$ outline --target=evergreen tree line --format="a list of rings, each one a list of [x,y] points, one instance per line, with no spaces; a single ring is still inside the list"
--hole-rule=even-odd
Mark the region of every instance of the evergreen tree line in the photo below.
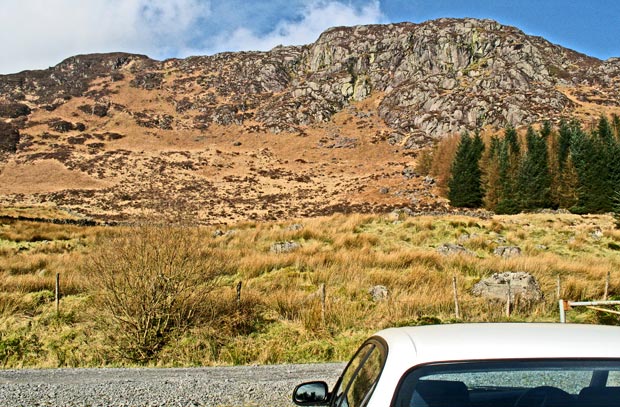
[[[620,213],[620,117],[614,115],[610,118],[601,116],[597,124],[586,130],[575,120],[562,122],[555,129],[548,121],[537,130],[530,126],[524,137],[520,137],[514,127],[506,127],[503,137],[495,136],[485,143],[479,134],[462,134],[452,163],[448,184],[448,198],[453,206],[475,208],[483,207],[496,213],[509,214],[546,208],[564,208],[576,213],[600,213],[609,212]]]

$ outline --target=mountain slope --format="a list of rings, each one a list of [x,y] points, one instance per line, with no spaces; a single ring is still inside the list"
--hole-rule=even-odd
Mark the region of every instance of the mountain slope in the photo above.
[[[52,202],[89,216],[125,221],[140,215],[187,216],[204,223],[311,216],[341,211],[381,211],[403,205],[419,210],[444,210],[446,203],[434,195],[431,183],[411,173],[417,150],[449,134],[483,127],[493,129],[576,116],[586,121],[604,112],[620,112],[620,59],[599,61],[490,20],[442,19],[419,24],[406,23],[329,29],[313,44],[300,47],[279,47],[267,52],[230,53],[159,62],[144,56],[119,53],[75,56],[47,70],[0,76],[0,204]]]

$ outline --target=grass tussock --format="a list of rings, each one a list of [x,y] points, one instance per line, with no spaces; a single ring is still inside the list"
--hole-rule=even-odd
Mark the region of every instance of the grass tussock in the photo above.
[[[545,297],[539,304],[513,303],[511,321],[557,321],[558,278],[561,298],[573,300],[602,299],[607,275],[611,273],[608,295],[620,295],[620,235],[609,216],[590,216],[537,214],[494,217],[489,220],[465,217],[414,217],[353,214],[278,223],[248,223],[229,225],[226,229],[155,226],[142,236],[135,229],[65,226],[7,219],[0,227],[0,364],[5,367],[112,366],[140,364],[164,366],[334,361],[347,359],[362,339],[376,330],[391,326],[455,322],[452,279],[456,278],[461,313],[459,321],[506,321],[505,302],[473,296],[472,287],[481,279],[500,272],[527,272],[535,277]],[[445,243],[461,244],[470,254],[442,256],[436,249]],[[493,253],[499,246],[519,246],[522,255],[505,259]],[[576,322],[602,322],[591,312],[571,311],[568,318]],[[127,345],[141,333],[130,330],[131,324],[145,327],[141,337],[150,337],[154,343]],[[61,277],[60,314],[55,312],[54,287],[57,272]],[[161,314],[149,314],[154,327],[140,320],[142,310],[161,306]],[[370,289],[385,286],[387,297],[373,299]],[[166,297],[186,300],[181,309],[174,309]],[[120,354],[118,343],[135,352],[133,358]],[[275,243],[292,242],[288,250],[273,250]],[[157,296],[165,290],[173,290],[176,294]]]

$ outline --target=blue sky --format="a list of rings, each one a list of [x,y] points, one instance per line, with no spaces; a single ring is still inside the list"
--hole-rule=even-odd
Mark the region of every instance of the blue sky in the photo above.
[[[120,51],[146,54],[155,59],[211,54],[224,51],[253,50],[267,50],[277,45],[299,45],[313,42],[324,29],[333,26],[409,21],[418,22],[441,17],[463,17],[492,18],[504,24],[516,26],[529,34],[540,35],[553,42],[602,59],[620,55],[620,1],[614,0],[272,0],[26,0],[0,0],[0,39],[3,44],[0,73],[10,73],[28,69],[44,69],[74,54]]]

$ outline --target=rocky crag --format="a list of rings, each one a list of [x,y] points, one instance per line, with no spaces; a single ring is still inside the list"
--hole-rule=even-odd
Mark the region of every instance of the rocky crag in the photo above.
[[[296,47],[278,47],[268,52],[243,52],[157,61],[144,56],[119,53],[74,56],[47,70],[0,75],[0,204],[52,203],[92,217],[110,220],[129,220],[139,215],[176,217],[187,216],[202,223],[312,216],[344,211],[383,211],[406,205],[416,211],[444,210],[447,204],[436,196],[431,181],[412,172],[418,150],[450,134],[480,128],[499,129],[507,124],[522,125],[575,116],[585,120],[620,111],[620,58],[602,62],[490,20],[442,19],[419,24],[409,23],[333,28],[324,32],[314,44]]]

